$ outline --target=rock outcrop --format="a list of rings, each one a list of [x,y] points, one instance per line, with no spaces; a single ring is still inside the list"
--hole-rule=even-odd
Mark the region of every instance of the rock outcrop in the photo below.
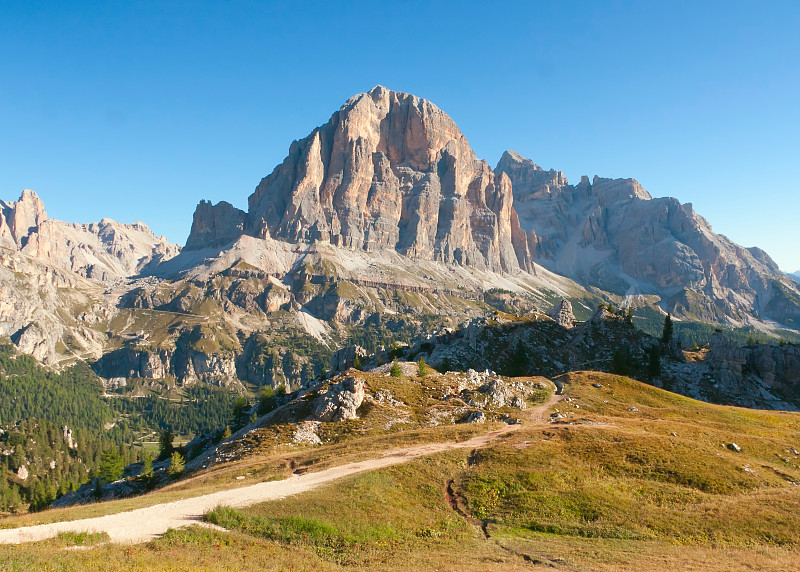
[[[564,299],[555,304],[553,308],[548,315],[557,323],[563,327],[569,329],[574,328],[576,320],[571,303],[569,300]]]
[[[327,388],[317,399],[314,404],[313,420],[325,422],[332,421],[341,421],[357,418],[357,411],[364,399],[365,395],[364,379],[354,376],[348,376],[339,382]]]
[[[233,242],[243,234],[246,217],[246,213],[234,207],[229,203],[223,201],[214,205],[207,201],[201,201],[195,210],[192,227],[185,248],[191,250],[213,247],[220,247]]]
[[[800,393],[800,346],[792,344],[775,345],[759,344],[741,347],[734,344],[721,334],[716,334],[711,337],[710,349],[706,361],[718,390],[726,394],[737,395],[747,395],[762,386],[761,393],[765,391],[797,401],[797,397]]]

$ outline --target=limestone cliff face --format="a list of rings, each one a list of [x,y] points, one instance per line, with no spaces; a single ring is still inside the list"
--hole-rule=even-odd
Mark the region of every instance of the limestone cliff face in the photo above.
[[[553,271],[570,277],[587,286],[595,286],[621,295],[656,294],[662,298],[662,308],[672,313],[704,320],[737,323],[746,322],[750,316],[773,319],[790,325],[800,316],[800,293],[796,284],[784,276],[766,253],[754,248],[744,248],[713,232],[709,223],[695,212],[690,204],[681,204],[674,198],[653,198],[633,179],[583,178],[577,186],[570,185],[560,172],[543,170],[517,153],[505,152],[495,171],[506,174],[513,183],[514,201],[523,229],[528,232],[529,248],[534,260]]]
[[[734,345],[721,334],[716,334],[711,337],[710,350],[706,361],[720,392],[730,395],[758,395],[758,387],[762,386],[769,391],[773,391],[795,403],[800,393],[800,346],[792,344],[776,345],[753,345],[742,347]],[[757,405],[741,401],[748,407]]]
[[[290,242],[319,240],[346,248],[370,251],[391,248],[402,254],[423,259],[457,263],[495,271],[531,270],[526,236],[513,209],[513,194],[508,176],[496,177],[486,161],[479,161],[453,120],[429,101],[379,87],[350,99],[327,123],[290,147],[288,158],[263,180],[250,197],[244,233],[259,238],[273,238]],[[200,204],[188,245],[221,243],[236,236],[229,226],[210,232],[215,221],[231,215],[228,209]]]
[[[207,201],[201,201],[194,214],[192,228],[188,239],[185,248],[191,250],[209,247],[219,247],[231,243],[240,237],[243,233],[247,214],[224,201],[214,205]]]
[[[72,224],[48,218],[42,202],[33,190],[25,190],[17,202],[0,202],[0,245],[69,270],[81,276],[101,281],[109,281],[137,274],[149,266],[153,266],[178,254],[181,247],[170,243],[163,237],[156,237],[144,223],[123,224],[109,219],[102,219],[99,223],[81,224]]]

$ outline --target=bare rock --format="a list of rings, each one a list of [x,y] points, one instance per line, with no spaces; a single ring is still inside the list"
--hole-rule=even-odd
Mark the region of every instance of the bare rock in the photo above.
[[[323,443],[318,434],[320,422],[318,421],[302,421],[297,424],[295,431],[292,437],[293,441],[298,444],[308,444],[317,445]]]
[[[65,425],[62,427],[63,437],[69,449],[77,449],[77,444],[74,439],[72,430]]]
[[[532,270],[527,238],[513,207],[514,198],[511,181],[506,175],[496,176],[486,162],[479,160],[452,119],[429,101],[378,86],[349,100],[322,126],[303,139],[292,144],[285,161],[258,185],[248,202],[247,215],[224,203],[215,206],[202,202],[197,210],[188,249],[226,243],[241,233],[259,238],[274,238],[290,242],[320,241],[347,248],[368,251],[388,249],[417,258],[466,265],[485,270],[501,271]]]
[[[238,239],[243,233],[245,223],[246,213],[234,207],[230,203],[223,201],[213,206],[209,201],[200,201],[194,213],[192,227],[185,248],[191,250],[209,247],[220,247],[231,243]]]
[[[570,329],[574,327],[576,319],[573,313],[572,305],[570,301],[566,299],[563,299],[557,303],[556,303],[548,315],[557,323],[565,328]]]
[[[104,282],[110,282],[139,273],[177,255],[180,251],[180,246],[170,243],[163,237],[156,237],[144,223],[123,224],[109,219],[102,219],[99,223],[81,224],[72,224],[48,218],[41,199],[33,191],[24,190],[18,202],[0,202],[0,245],[70,270],[84,277]]]
[[[326,391],[319,396],[315,402],[314,409],[312,416],[316,421],[340,421],[357,418],[356,412],[364,400],[365,392],[363,379],[353,376],[348,376],[341,381],[328,387]]]
[[[20,352],[27,354],[42,362],[46,363],[52,361],[55,355],[55,346],[57,339],[50,335],[38,323],[30,323],[11,336],[11,340],[17,347]]]
[[[478,388],[480,392],[487,394],[487,402],[496,407],[502,407],[511,403],[515,396],[514,392],[505,382],[500,379],[495,379]]]
[[[469,415],[466,421],[468,423],[485,423],[486,417],[482,410],[476,410]]]
[[[662,307],[674,315],[690,315],[694,319],[723,322],[741,322],[745,315],[771,318],[785,324],[794,324],[800,317],[800,307],[794,302],[800,294],[800,286],[782,273],[776,263],[764,252],[756,248],[744,248],[713,232],[710,224],[695,212],[691,204],[682,204],[674,198],[653,198],[633,179],[582,178],[577,185],[570,185],[561,172],[544,170],[515,152],[505,152],[495,170],[496,176],[507,175],[513,186],[514,203],[521,227],[527,234],[531,259],[552,271],[574,279],[583,285],[595,287],[621,295],[635,297],[646,292],[658,294],[662,299]]]

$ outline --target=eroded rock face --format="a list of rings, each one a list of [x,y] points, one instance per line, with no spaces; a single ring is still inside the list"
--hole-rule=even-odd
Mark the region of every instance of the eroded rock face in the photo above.
[[[548,315],[557,323],[565,328],[570,329],[575,326],[576,319],[574,315],[571,302],[565,299],[555,304],[553,308]]]
[[[570,277],[586,286],[593,286],[622,295],[656,293],[662,297],[661,307],[674,314],[709,321],[743,323],[753,315],[766,316],[785,323],[800,316],[800,291],[795,283],[783,275],[770,256],[756,248],[746,249],[713,232],[708,222],[693,211],[692,204],[681,204],[674,198],[653,198],[633,179],[582,178],[578,185],[570,185],[560,172],[543,170],[515,152],[506,152],[496,167],[496,174],[505,173],[513,183],[514,203],[523,229],[528,232],[529,249],[534,260],[553,271]]]
[[[800,346],[789,344],[777,346],[763,344],[741,347],[734,344],[720,334],[716,334],[711,338],[710,351],[706,360],[717,384],[726,392],[735,393],[746,393],[753,390],[753,381],[757,379],[769,390],[775,390],[780,395],[790,397],[797,396],[800,391]]]
[[[312,416],[315,421],[340,421],[357,418],[356,413],[364,399],[365,394],[364,381],[354,376],[350,376],[331,386],[317,398]]]
[[[188,239],[185,248],[190,250],[209,247],[219,247],[232,242],[239,238],[243,233],[246,217],[246,213],[224,201],[214,205],[207,201],[201,201],[196,209],[194,214],[192,228]]]
[[[44,329],[37,323],[30,323],[11,336],[11,340],[17,347],[20,352],[30,355],[39,361],[47,363],[53,359],[55,355],[55,350],[56,338],[47,335]]]
[[[509,178],[502,176],[496,177],[486,161],[479,161],[452,119],[430,102],[408,94],[394,92],[380,86],[349,100],[325,125],[313,131],[308,137],[292,144],[287,159],[262,181],[250,198],[244,233],[261,238],[270,237],[292,242],[320,240],[348,248],[365,250],[392,249],[409,256],[474,266],[483,269],[508,271],[531,268],[526,237],[513,210],[513,195]],[[230,216],[238,223],[238,215],[225,206],[201,203],[188,244],[219,244],[235,237],[230,223],[215,224]]]
[[[0,245],[15,249],[20,249],[26,244],[28,235],[48,218],[42,202],[34,191],[26,189],[22,193],[19,200],[15,202],[8,202],[0,201]]]

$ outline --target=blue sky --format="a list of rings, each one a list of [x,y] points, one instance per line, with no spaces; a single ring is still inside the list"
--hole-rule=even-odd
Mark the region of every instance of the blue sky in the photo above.
[[[674,196],[693,205],[719,231],[742,245],[764,247],[786,271],[800,270],[800,185],[797,170],[800,158],[800,2],[564,1],[490,4],[479,2],[200,2],[39,2],[34,0],[0,3],[0,198],[14,201],[25,187],[38,191],[52,217],[83,223],[108,217],[127,222],[142,220],[174,242],[184,243],[198,200],[226,200],[242,208],[258,181],[284,159],[290,143],[324,122],[349,97],[379,84],[430,99],[455,119],[479,156],[494,165],[506,148],[516,150],[546,168],[560,169],[575,183],[581,175],[636,178],[655,196]]]

